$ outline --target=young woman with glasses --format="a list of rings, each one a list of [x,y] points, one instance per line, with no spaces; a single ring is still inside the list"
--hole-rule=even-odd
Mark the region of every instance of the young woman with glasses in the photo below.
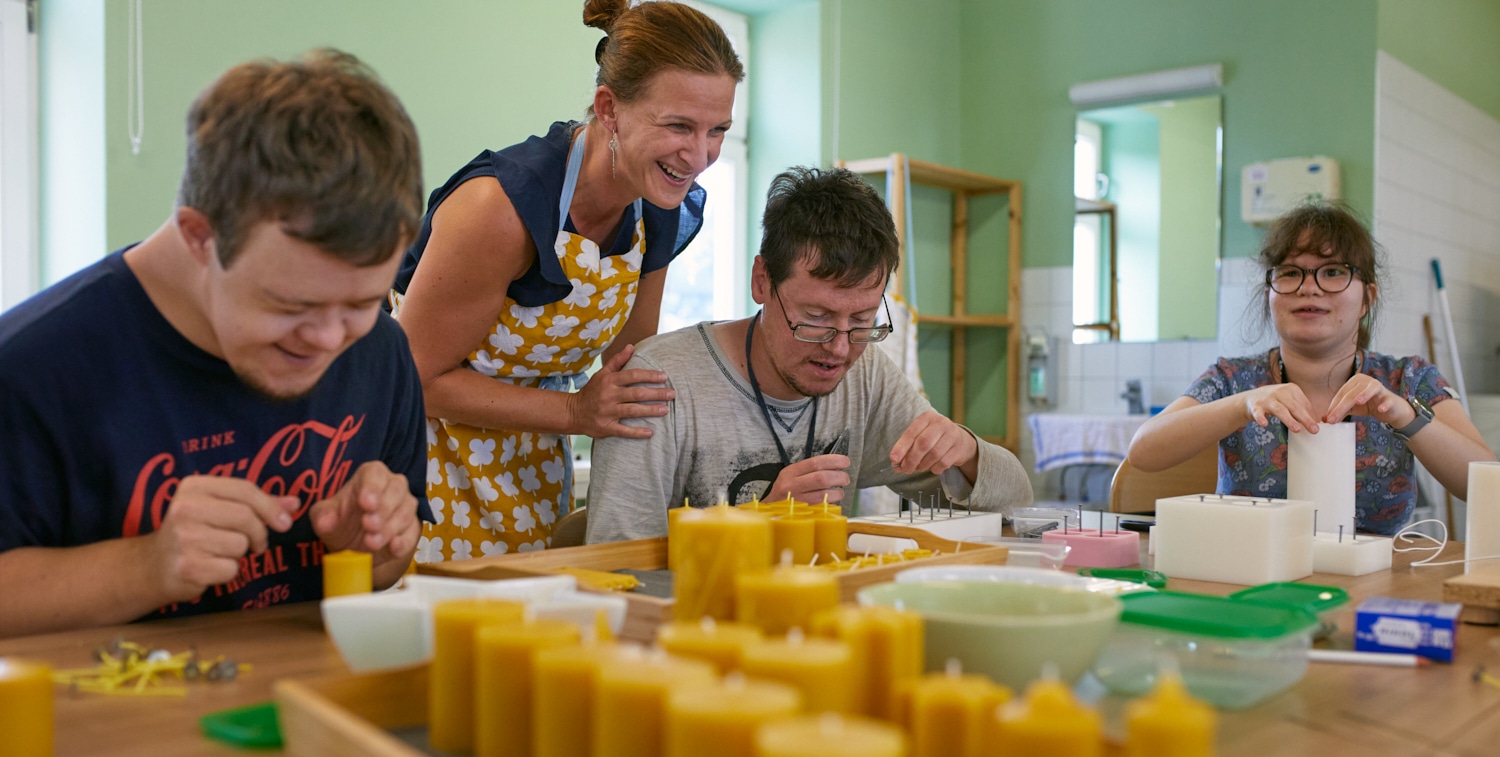
[[[1317,433],[1321,423],[1356,422],[1356,525],[1359,530],[1390,535],[1406,524],[1415,505],[1414,456],[1457,498],[1466,498],[1468,462],[1496,459],[1458,401],[1437,368],[1418,356],[1397,358],[1368,349],[1382,278],[1381,252],[1362,222],[1341,204],[1324,203],[1301,206],[1276,221],[1267,233],[1258,257],[1266,272],[1257,299],[1280,344],[1259,355],[1219,359],[1168,407],[1141,427],[1127,455],[1132,465],[1144,471],[1159,471],[1187,460],[1208,444],[1219,444],[1219,493],[1284,498],[1287,491],[1287,431]]]

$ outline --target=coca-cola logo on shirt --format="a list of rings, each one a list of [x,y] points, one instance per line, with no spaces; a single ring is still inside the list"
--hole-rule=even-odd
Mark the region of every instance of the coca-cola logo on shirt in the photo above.
[[[267,493],[277,496],[297,496],[302,504],[293,517],[300,518],[312,504],[331,496],[343,487],[354,461],[346,459],[348,447],[363,425],[365,417],[349,415],[336,427],[317,421],[289,424],[270,436],[253,455],[213,466],[205,471],[177,472],[187,467],[171,452],[162,452],[150,458],[137,475],[122,528],[122,536],[129,537],[153,531],[160,526],[166,508],[183,476],[195,474],[245,478]],[[181,444],[184,450],[208,449],[220,445],[200,443],[197,439]],[[218,437],[228,445],[235,443],[235,433],[228,432]],[[321,455],[311,459],[307,452],[316,452],[321,447]],[[318,460],[315,466],[308,466],[308,459]]]

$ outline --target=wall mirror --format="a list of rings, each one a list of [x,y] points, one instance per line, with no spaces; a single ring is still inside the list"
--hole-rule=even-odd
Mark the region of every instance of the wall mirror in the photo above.
[[[1074,181],[1075,204],[1074,251],[1074,343],[1111,341],[1138,342],[1216,338],[1219,263],[1221,252],[1221,96],[1213,95],[1080,110],[1076,121]]]

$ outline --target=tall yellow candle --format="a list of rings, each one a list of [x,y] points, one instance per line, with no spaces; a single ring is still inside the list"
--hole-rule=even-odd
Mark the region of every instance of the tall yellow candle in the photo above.
[[[448,752],[472,752],[474,743],[475,635],[479,628],[489,625],[522,622],[525,612],[524,603],[488,598],[460,598],[437,602],[433,608],[434,656],[430,668],[428,723],[429,741],[435,749]]]
[[[1013,698],[1010,690],[983,676],[961,674],[955,661],[950,661],[948,671],[925,676],[917,680],[910,690],[912,756],[917,757],[983,757],[987,752],[996,708]]]
[[[848,528],[848,519],[836,513],[821,513],[813,515],[814,531],[814,547],[817,558],[817,564],[821,565],[841,561],[847,558]]]
[[[1100,757],[1102,753],[1102,723],[1098,712],[1081,705],[1064,684],[1052,677],[1044,677],[1028,686],[1024,699],[1010,702],[1001,707],[994,723],[995,736],[991,741],[998,747],[990,753],[1002,757],[1026,757],[1045,754],[1051,757]]]
[[[682,685],[669,693],[666,718],[665,757],[754,757],[754,732],[761,723],[797,715],[801,708],[801,695],[797,690],[784,684],[765,681],[748,681],[740,674],[731,674],[726,680],[707,683]]]
[[[804,638],[800,631],[794,630],[784,639],[764,641],[746,648],[741,668],[747,676],[783,682],[797,688],[803,695],[804,707],[809,713],[832,712],[844,714],[851,713],[855,710],[854,663],[851,647],[842,641],[816,638]]]
[[[683,507],[668,509],[668,570],[676,570],[677,561],[676,549],[683,541],[678,534],[678,522],[683,518],[701,517],[701,510],[689,507],[685,499]]]
[[[639,648],[611,643],[597,643],[578,646],[554,647],[538,650],[533,659],[533,757],[575,757],[590,755],[592,747],[594,696],[601,667],[611,661],[624,658],[639,658]]]
[[[706,615],[719,620],[732,620],[734,616],[735,580],[737,576],[769,571],[770,567],[771,525],[764,518],[721,505],[702,509],[702,516],[682,520],[677,527],[681,543],[676,552],[679,564],[674,573],[674,617],[679,620],[696,620]]]
[[[321,559],[323,576],[324,597],[371,593],[373,584],[372,575],[372,557],[371,553],[348,550],[342,550],[323,554]]]
[[[601,667],[595,691],[593,719],[593,757],[661,757],[664,741],[667,693],[678,687],[693,683],[706,683],[717,679],[713,665],[703,661],[680,658],[657,652],[632,660],[616,660],[604,663]]]
[[[771,518],[773,562],[779,562],[787,552],[791,552],[793,564],[804,566],[810,564],[815,553],[815,522],[812,514],[800,513],[777,515]]]
[[[842,717],[830,712],[819,716],[807,716],[765,723],[758,729],[755,737],[756,757],[905,757],[907,753],[906,739],[901,730],[887,723],[856,717]]]
[[[897,695],[903,685],[922,676],[925,650],[924,629],[921,617],[915,613],[884,606],[859,607],[844,605],[813,615],[809,630],[815,636],[837,639],[849,643],[854,659],[856,701],[855,712],[906,726],[898,716]]]
[[[537,652],[547,648],[579,645],[581,638],[579,627],[572,622],[553,619],[539,619],[528,622],[484,626],[476,632],[475,756],[480,757],[525,757],[532,754],[533,698],[533,659]]]
[[[656,643],[667,652],[678,656],[703,660],[713,664],[721,675],[739,669],[744,650],[750,645],[763,640],[761,629],[749,624],[715,621],[711,618],[705,617],[697,621],[680,621],[663,626],[658,632]]]
[[[1147,695],[1128,703],[1125,708],[1127,757],[1212,757],[1218,718],[1213,708],[1190,696],[1179,675],[1162,675],[1155,689]]]
[[[770,572],[738,576],[736,583],[736,617],[740,622],[758,627],[768,635],[781,635],[793,628],[807,629],[815,613],[838,606],[840,598],[839,586],[834,574],[813,568],[781,564]]]
[[[50,667],[45,664],[20,660],[15,658],[0,658],[0,740],[5,746],[5,754],[17,757],[51,757],[53,750],[54,721],[53,702],[53,686]]]

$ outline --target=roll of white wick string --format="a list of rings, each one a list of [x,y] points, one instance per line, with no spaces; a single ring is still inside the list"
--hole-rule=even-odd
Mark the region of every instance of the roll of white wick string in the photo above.
[[[1461,564],[1489,560],[1500,559],[1500,554],[1479,556],[1439,562],[1431,562],[1447,547],[1448,537],[1446,525],[1440,520],[1426,519],[1408,525],[1394,536],[1393,552],[1417,552],[1431,550],[1432,554],[1425,558],[1411,563],[1412,567],[1426,566],[1428,567]],[[1423,532],[1416,530],[1416,526],[1432,522],[1441,532],[1441,540]],[[1437,546],[1416,546],[1418,538],[1432,542]],[[1410,543],[1414,545],[1402,547],[1402,543]]]

